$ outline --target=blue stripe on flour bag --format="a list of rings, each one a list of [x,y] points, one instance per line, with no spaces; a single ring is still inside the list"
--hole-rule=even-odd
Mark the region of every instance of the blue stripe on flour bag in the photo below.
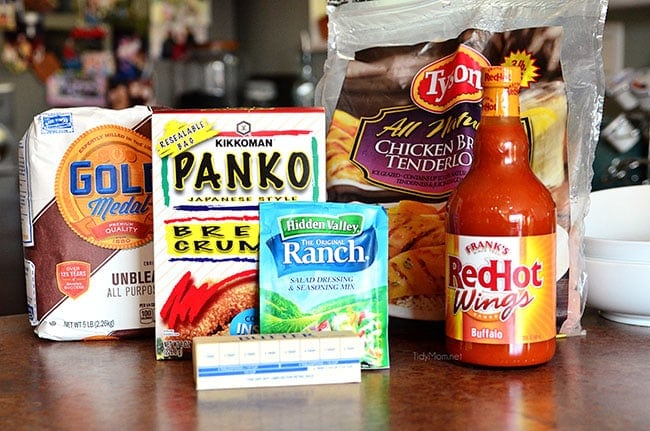
[[[302,271],[313,271],[318,270],[331,271],[336,270],[342,272],[356,272],[364,270],[372,265],[376,257],[378,248],[376,231],[374,227],[366,230],[359,235],[353,237],[337,235],[306,235],[283,241],[279,233],[267,240],[266,245],[273,254],[278,277]],[[328,244],[324,241],[332,242],[334,244]],[[336,263],[336,267],[331,266]]]

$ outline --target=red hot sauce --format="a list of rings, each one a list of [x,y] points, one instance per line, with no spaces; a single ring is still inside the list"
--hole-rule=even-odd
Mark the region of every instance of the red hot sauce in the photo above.
[[[476,134],[473,164],[469,172],[450,197],[447,210],[446,299],[446,338],[448,351],[461,362],[492,367],[517,367],[541,364],[550,360],[555,352],[555,307],[556,301],[555,250],[556,208],[549,191],[538,179],[530,167],[528,141],[519,116],[519,92],[521,73],[520,68],[495,66],[482,69],[483,99],[481,121]]]

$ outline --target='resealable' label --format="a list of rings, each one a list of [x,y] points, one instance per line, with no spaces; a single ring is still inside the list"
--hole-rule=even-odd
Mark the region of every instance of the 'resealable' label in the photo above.
[[[555,318],[556,296],[555,276],[556,256],[556,234],[522,237],[485,237],[447,234],[446,283],[446,336],[462,341],[487,344],[521,344],[546,341],[556,336]]]

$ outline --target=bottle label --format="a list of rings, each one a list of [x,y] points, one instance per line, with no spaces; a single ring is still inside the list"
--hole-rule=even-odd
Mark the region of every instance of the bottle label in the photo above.
[[[446,279],[446,336],[462,341],[489,344],[521,344],[544,341],[554,338],[556,334],[555,319],[556,294],[555,290],[556,244],[556,235],[552,234],[523,237],[495,237],[467,236],[447,234]]]

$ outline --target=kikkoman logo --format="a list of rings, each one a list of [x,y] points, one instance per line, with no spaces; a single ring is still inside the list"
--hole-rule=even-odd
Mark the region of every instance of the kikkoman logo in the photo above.
[[[244,136],[245,136],[251,133],[251,124],[245,121],[240,121],[236,126],[236,130],[239,135]]]
[[[487,59],[480,53],[465,45],[460,45],[456,52],[427,65],[418,72],[413,79],[411,86],[411,98],[414,104],[427,111],[435,113],[443,113],[455,105],[462,102],[478,102],[482,99],[481,68],[490,65]]]

